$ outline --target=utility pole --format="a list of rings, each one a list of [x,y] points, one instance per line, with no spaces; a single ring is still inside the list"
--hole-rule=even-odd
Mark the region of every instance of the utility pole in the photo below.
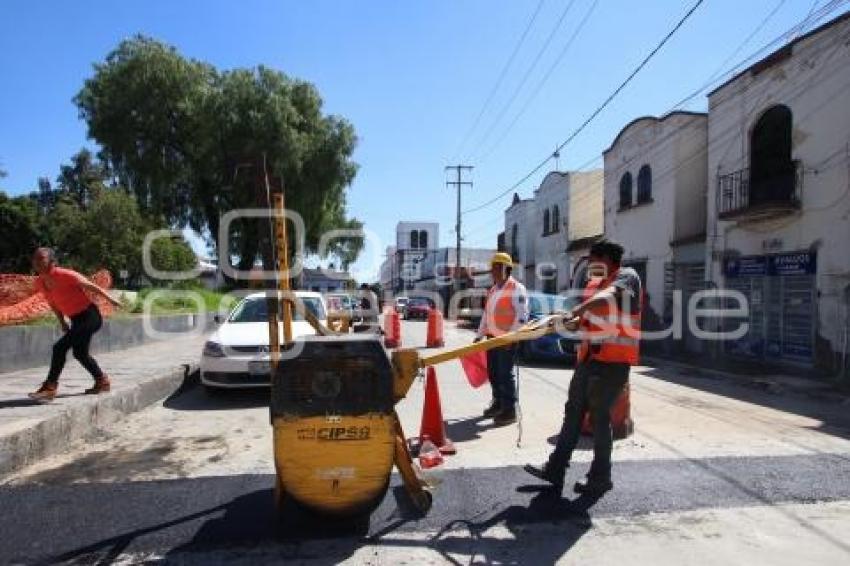
[[[456,222],[455,230],[456,232],[456,262],[454,274],[454,287],[456,291],[460,289],[460,280],[459,275],[461,259],[461,190],[463,186],[472,186],[472,181],[462,181],[463,172],[472,170],[474,166],[457,164],[459,165],[445,166],[445,171],[454,170],[456,175],[456,181],[447,181],[446,185],[450,187],[454,186],[456,189],[457,199]]]

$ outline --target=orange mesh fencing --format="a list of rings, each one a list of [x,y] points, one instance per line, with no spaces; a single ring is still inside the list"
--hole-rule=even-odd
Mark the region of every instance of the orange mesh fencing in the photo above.
[[[14,274],[0,274],[0,326],[22,323],[51,313],[51,309],[43,295],[35,291],[34,285],[36,277],[28,275]],[[111,288],[113,280],[108,270],[102,269],[93,274],[90,279],[99,286],[105,289]],[[114,309],[110,303],[104,299],[87,292],[88,296],[97,306],[103,316],[110,316]]]

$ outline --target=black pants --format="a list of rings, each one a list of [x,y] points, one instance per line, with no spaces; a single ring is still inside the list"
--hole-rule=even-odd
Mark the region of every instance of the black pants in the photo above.
[[[87,371],[95,378],[100,378],[104,375],[97,363],[90,355],[89,350],[92,337],[102,326],[102,318],[96,306],[93,304],[80,313],[71,317],[70,329],[53,345],[51,364],[47,378],[47,382],[56,383],[65,365],[68,349],[72,350],[74,356]]]
[[[555,449],[549,459],[549,465],[560,471],[568,465],[579,438],[583,418],[586,411],[590,411],[593,420],[594,456],[588,477],[596,479],[610,480],[611,468],[611,454],[613,446],[613,437],[610,416],[611,409],[623,390],[629,375],[629,364],[606,363],[595,361],[587,361],[578,363],[570,384],[563,423]]]

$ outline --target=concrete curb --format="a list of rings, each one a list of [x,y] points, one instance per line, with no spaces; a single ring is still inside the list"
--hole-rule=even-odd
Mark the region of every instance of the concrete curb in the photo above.
[[[187,385],[189,381],[197,372],[197,366],[184,364],[168,373],[143,380],[133,385],[98,396],[86,396],[80,399],[75,399],[66,406],[58,408],[54,415],[0,438],[0,477],[21,469],[46,457],[61,453],[69,448],[71,444],[113,424],[130,414],[141,410],[154,403],[171,395]]]

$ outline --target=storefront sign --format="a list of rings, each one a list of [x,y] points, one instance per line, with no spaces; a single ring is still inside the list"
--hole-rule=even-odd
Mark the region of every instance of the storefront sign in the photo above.
[[[795,252],[782,254],[736,257],[738,258],[726,258],[723,263],[723,274],[728,278],[801,275],[812,275],[816,273],[816,254],[808,252]]]
[[[724,275],[729,278],[746,277],[763,276],[767,274],[767,263],[766,256],[746,256],[735,258],[728,258],[724,260]]]
[[[816,273],[816,255],[808,252],[798,253],[782,254],[769,256],[769,275],[810,275]]]

